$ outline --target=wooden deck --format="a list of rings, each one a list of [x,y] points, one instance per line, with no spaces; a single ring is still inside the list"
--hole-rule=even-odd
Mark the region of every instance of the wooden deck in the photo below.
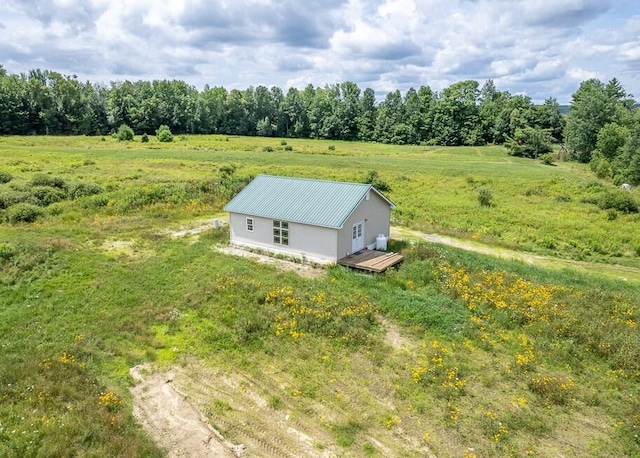
[[[365,249],[338,260],[338,264],[353,268],[377,273],[382,272],[391,267],[399,263],[403,260],[403,256],[399,254],[390,252],[390,253],[373,250],[369,250]]]

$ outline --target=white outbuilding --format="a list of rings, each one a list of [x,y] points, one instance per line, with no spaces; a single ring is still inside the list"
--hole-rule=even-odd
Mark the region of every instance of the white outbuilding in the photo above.
[[[266,175],[259,175],[253,180],[223,208],[229,212],[230,242],[234,245],[263,250],[270,253],[296,257],[323,264],[335,263],[340,259],[367,248],[374,249],[379,242],[389,237],[390,225],[390,213],[394,206],[392,202],[370,184],[352,183]]]

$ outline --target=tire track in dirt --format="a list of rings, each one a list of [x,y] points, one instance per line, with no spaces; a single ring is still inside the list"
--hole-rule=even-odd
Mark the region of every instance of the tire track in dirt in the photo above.
[[[286,408],[294,400],[276,384],[266,377],[258,381],[239,374],[222,374],[214,369],[209,369],[197,364],[190,364],[188,371],[180,372],[176,377],[176,383],[184,384],[184,389],[188,391],[193,402],[205,413],[212,423],[230,439],[244,444],[248,456],[255,457],[332,457],[337,455],[327,450],[318,450],[315,445],[320,442],[326,443],[332,441],[332,437],[315,430],[309,433],[309,426],[298,421]],[[277,393],[278,405],[275,409],[260,393]]]
[[[169,457],[209,457],[232,458],[242,456],[242,447],[235,446],[224,440],[220,433],[211,427],[208,423],[192,405],[187,397],[181,393],[173,386],[171,374],[149,373],[148,366],[135,366],[129,371],[138,384],[130,389],[134,402],[133,413],[161,447],[167,449]]]

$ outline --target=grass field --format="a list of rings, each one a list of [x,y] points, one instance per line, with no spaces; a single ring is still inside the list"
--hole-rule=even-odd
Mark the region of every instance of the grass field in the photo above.
[[[266,173],[359,181],[372,169],[393,188],[388,196],[397,204],[393,224],[425,232],[437,232],[501,247],[571,259],[640,267],[639,215],[600,209],[598,201],[616,188],[598,180],[579,165],[562,163],[554,167],[508,156],[501,147],[447,148],[314,141],[212,136],[188,137],[169,144],[120,143],[110,138],[0,137],[0,175],[11,179],[0,185],[0,350],[0,456],[156,456],[161,452],[132,417],[129,368],[144,361],[162,367],[179,366],[209,374],[208,380],[242,380],[238,384],[264,399],[274,418],[287,418],[313,439],[318,455],[375,456],[640,456],[640,339],[638,331],[640,292],[639,285],[570,270],[549,270],[424,243],[392,242],[407,258],[398,269],[370,277],[335,267],[313,280],[213,250],[228,240],[226,230],[205,232],[199,237],[170,238],[166,233],[219,214],[223,205],[252,175]],[[211,383],[193,394],[204,414],[230,441],[244,442],[241,397],[228,398]],[[480,188],[490,189],[493,205],[485,208],[477,202]],[[400,343],[388,339],[390,328],[402,336]]]

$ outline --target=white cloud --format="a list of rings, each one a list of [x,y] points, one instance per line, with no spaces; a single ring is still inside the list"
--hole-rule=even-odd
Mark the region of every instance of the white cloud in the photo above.
[[[362,88],[372,87],[380,97],[386,91],[429,85],[436,91],[463,79],[494,79],[499,89],[526,93],[538,102],[552,95],[565,104],[583,79],[595,77],[606,80],[616,76],[625,84],[638,88],[640,79],[640,6],[635,2],[615,2],[611,0],[530,0],[526,2],[507,0],[318,0],[310,3],[294,0],[76,0],[6,0],[0,3],[0,25],[3,41],[0,58],[7,71],[17,73],[40,67],[95,80],[177,78],[200,87],[205,85],[241,88],[262,84],[284,88],[354,81]]]
[[[602,78],[602,74],[598,72],[591,71],[580,68],[570,68],[566,73],[567,77],[578,83],[586,80],[595,78],[598,79]]]

